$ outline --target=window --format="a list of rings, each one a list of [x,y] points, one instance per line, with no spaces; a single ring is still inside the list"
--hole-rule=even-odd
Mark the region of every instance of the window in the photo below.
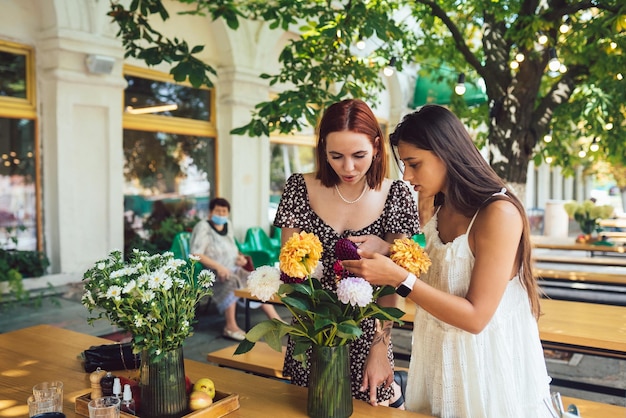
[[[39,155],[36,131],[36,118],[33,50],[27,47],[12,43],[0,41],[0,249],[41,250],[43,246],[41,236]]]
[[[127,219],[132,218],[133,228],[139,231],[143,230],[143,223],[150,214],[162,206],[154,203],[181,203],[190,214],[204,217],[208,212],[208,200],[216,194],[216,132],[214,120],[213,91],[173,82],[167,74],[126,66],[125,75],[128,84],[124,96],[124,135],[123,139],[124,157],[124,202]]]

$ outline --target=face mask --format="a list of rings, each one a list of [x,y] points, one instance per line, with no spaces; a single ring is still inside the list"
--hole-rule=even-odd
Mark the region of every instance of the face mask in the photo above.
[[[215,215],[212,215],[211,217],[211,221],[216,225],[223,225],[227,223],[228,221],[228,217]]]

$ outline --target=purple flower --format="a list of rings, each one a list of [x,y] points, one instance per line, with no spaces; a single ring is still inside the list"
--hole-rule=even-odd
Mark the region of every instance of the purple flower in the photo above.
[[[343,239],[338,240],[335,246],[335,256],[340,260],[358,260],[361,258],[357,252],[357,248],[356,244],[351,241],[347,239],[343,238]]]

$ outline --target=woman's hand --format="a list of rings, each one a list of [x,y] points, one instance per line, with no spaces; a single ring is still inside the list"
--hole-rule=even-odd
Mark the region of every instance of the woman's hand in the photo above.
[[[370,404],[377,407],[377,387],[388,387],[394,382],[394,374],[387,357],[388,343],[388,337],[384,340],[381,336],[378,340],[379,332],[374,336],[375,337],[365,362],[363,375],[363,379],[360,390],[365,391],[369,389]]]
[[[217,276],[219,281],[223,283],[227,280],[230,274],[230,270],[224,266],[223,265],[219,265],[215,270],[216,270]]]
[[[387,255],[389,253],[390,245],[388,242],[377,236],[373,235],[364,235],[362,236],[352,236],[348,237],[349,240],[356,244],[358,248],[368,252],[375,252],[383,255]]]
[[[403,268],[394,263],[390,258],[377,253],[364,251],[359,248],[358,253],[362,258],[359,260],[344,260],[341,262],[344,268],[359,277],[363,278],[374,285],[390,285],[396,287],[406,279],[408,272]]]

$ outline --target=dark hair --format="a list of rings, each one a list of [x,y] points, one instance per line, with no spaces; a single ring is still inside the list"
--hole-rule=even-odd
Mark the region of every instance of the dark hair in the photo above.
[[[230,211],[230,204],[226,199],[217,197],[212,199],[209,203],[209,210],[212,211],[216,206],[225,207]]]
[[[463,123],[448,109],[435,105],[426,105],[417,111],[405,116],[390,136],[390,144],[396,148],[400,140],[423,150],[431,151],[442,161],[446,168],[446,180],[447,192],[445,196],[440,192],[435,198],[435,205],[446,204],[470,218],[482,207],[496,200],[507,200],[514,204],[523,219],[523,229],[518,249],[517,259],[520,264],[520,279],[528,294],[532,310],[537,318],[539,314],[539,293],[535,279],[532,274],[530,232],[527,216],[522,202],[508,189],[505,196],[493,194],[501,191],[507,184],[499,177],[477,149]],[[393,157],[399,162],[396,149]]]
[[[374,157],[366,175],[368,186],[373,189],[379,189],[387,173],[387,154],[382,131],[378,122],[370,107],[364,101],[357,99],[348,99],[333,104],[325,111],[318,127],[318,138],[316,152],[317,171],[316,176],[324,186],[330,187],[339,183],[340,179],[327,161],[326,150],[326,138],[330,133],[348,131],[364,134],[369,138],[373,148]]]

